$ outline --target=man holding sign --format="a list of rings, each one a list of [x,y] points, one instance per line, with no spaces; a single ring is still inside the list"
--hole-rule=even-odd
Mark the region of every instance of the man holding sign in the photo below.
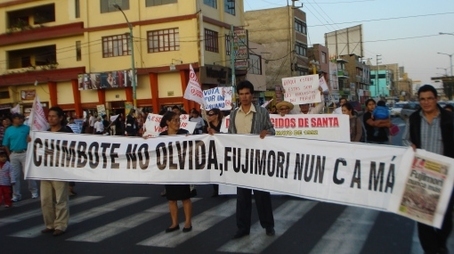
[[[252,83],[248,81],[242,81],[237,86],[238,95],[241,106],[235,110],[230,115],[230,121],[228,133],[239,134],[258,134],[262,140],[267,135],[274,135],[275,131],[272,124],[268,113],[265,108],[253,105],[252,100],[253,99],[254,87]],[[236,217],[238,230],[233,238],[240,238],[249,235],[251,226],[252,190],[247,188],[237,187],[237,194]],[[254,190],[254,195],[261,226],[266,229],[266,235],[271,236],[275,235],[273,211],[271,203],[270,193],[264,191]]]
[[[449,157],[454,158],[454,121],[453,114],[441,108],[437,103],[438,98],[436,89],[430,85],[422,85],[418,91],[418,99],[422,108],[410,115],[408,124],[403,137],[403,141],[404,145],[412,146],[414,149],[418,148]],[[420,242],[425,253],[448,253],[446,244],[449,236],[452,230],[453,195],[450,200],[446,211],[441,230],[422,223],[418,223],[418,232]]]

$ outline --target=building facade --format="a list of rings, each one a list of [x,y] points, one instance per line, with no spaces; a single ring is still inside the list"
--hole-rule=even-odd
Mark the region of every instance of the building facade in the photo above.
[[[24,110],[31,105],[35,93],[47,107],[58,105],[74,116],[81,117],[84,110],[94,110],[101,104],[111,113],[122,113],[135,103],[138,108],[147,108],[156,113],[163,107],[174,105],[181,105],[187,110],[197,105],[182,98],[189,78],[189,65],[191,64],[199,76],[203,89],[221,85],[231,85],[232,68],[234,64],[230,59],[232,31],[243,26],[243,0],[208,1],[204,0],[168,0],[164,1],[148,0],[144,1],[76,0],[61,1],[39,0],[22,0],[20,1],[1,1],[0,6],[0,16],[5,17],[7,22],[0,26],[0,107],[20,103]],[[132,70],[134,64],[136,72],[135,80]],[[245,71],[237,71],[241,75],[245,75]],[[31,94],[25,97],[21,94]],[[136,86],[132,85],[136,79]]]
[[[307,53],[307,34],[306,13],[291,5],[283,7],[251,11],[245,12],[245,24],[249,32],[249,41],[260,43],[265,47],[266,51],[262,56],[265,61],[265,67],[267,75],[266,82],[267,90],[275,90],[277,86],[281,86],[281,79],[286,77],[306,75],[310,73],[309,68],[309,59]]]

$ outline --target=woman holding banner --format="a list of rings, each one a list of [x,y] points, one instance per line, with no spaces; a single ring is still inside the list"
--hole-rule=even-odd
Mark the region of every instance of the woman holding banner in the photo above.
[[[341,106],[342,110],[342,114],[345,114],[349,116],[350,126],[350,140],[353,142],[358,142],[361,140],[362,132],[362,126],[361,121],[354,112],[353,107],[350,103],[346,102]]]
[[[192,230],[191,216],[192,218],[192,203],[190,199],[191,196],[190,185],[165,185],[166,192],[166,196],[168,201],[171,218],[172,223],[170,227],[166,229],[166,233],[175,231],[179,229],[178,216],[178,210],[177,201],[181,200],[183,204],[183,208],[185,216],[185,223],[184,227],[182,231],[186,233]],[[168,111],[162,118],[160,124],[161,128],[167,127],[167,130],[160,133],[160,136],[165,135],[189,135],[188,131],[180,128],[180,118],[178,114],[172,111]]]

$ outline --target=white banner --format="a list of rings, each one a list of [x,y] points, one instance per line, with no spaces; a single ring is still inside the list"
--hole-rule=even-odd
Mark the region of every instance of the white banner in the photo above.
[[[167,128],[162,128],[161,129],[160,124],[162,117],[162,115],[149,113],[143,127],[144,129],[143,137],[155,137],[159,136],[160,133],[166,129]],[[190,122],[189,119],[189,115],[187,114],[181,114],[180,117],[180,128],[188,130],[189,133],[193,133],[196,125],[198,123],[194,122]]]
[[[232,87],[216,87],[211,89],[203,90],[203,94],[205,102],[205,108],[207,111],[214,108],[217,108],[221,110],[231,110],[232,108],[232,97],[233,91]]]
[[[350,142],[350,124],[348,116],[342,114],[338,115],[328,114],[288,114],[284,116],[280,116],[279,114],[270,114],[270,118],[276,132],[276,136],[281,136],[303,138],[310,139],[325,140]],[[227,133],[230,120],[230,116],[226,116],[223,120],[220,133]]]
[[[299,104],[316,103],[321,102],[321,97],[319,89],[318,91],[319,85],[319,78],[317,74],[313,75],[301,76],[296,77],[282,78],[282,85],[285,91],[284,96],[284,100],[289,102],[293,104]]]
[[[186,99],[196,102],[204,107],[205,103],[201,87],[196,74],[191,64],[190,65],[189,80],[183,97]]]
[[[137,138],[100,136],[93,140],[93,135],[83,135],[48,132],[33,132],[31,136],[32,140],[29,144],[25,169],[26,179],[45,179],[84,182],[177,184],[186,183],[201,184],[218,183],[277,192],[285,194],[328,202],[357,206],[403,214],[397,211],[410,174],[415,153],[411,148],[392,146],[310,140],[270,136],[262,139],[255,135],[234,135],[230,134],[175,136],[152,138],[146,140]],[[452,188],[454,166],[453,159],[428,153],[426,155],[436,161],[442,161],[446,171],[445,185],[440,190],[440,196],[432,225],[440,227],[443,216]]]
[[[41,131],[47,130],[49,127],[42,105],[40,102],[39,98],[36,94],[32,107],[30,119],[30,129],[34,131],[36,130]]]

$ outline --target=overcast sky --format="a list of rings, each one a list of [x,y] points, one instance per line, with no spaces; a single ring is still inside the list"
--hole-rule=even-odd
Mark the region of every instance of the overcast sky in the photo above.
[[[376,55],[381,54],[382,64],[397,63],[404,67],[410,78],[414,80],[420,80],[424,83],[430,83],[430,77],[444,75],[446,70],[450,76],[450,57],[446,55],[436,54],[440,52],[454,55],[454,0],[331,0],[302,0],[294,2],[297,7],[304,3],[302,10],[306,13],[308,30],[308,47],[318,43],[324,45],[324,34],[333,31],[361,24],[363,25],[363,37],[365,58],[373,58],[371,63],[375,63]],[[281,7],[291,4],[291,0],[244,0],[244,11]],[[452,33],[452,35],[440,35],[439,32]]]

